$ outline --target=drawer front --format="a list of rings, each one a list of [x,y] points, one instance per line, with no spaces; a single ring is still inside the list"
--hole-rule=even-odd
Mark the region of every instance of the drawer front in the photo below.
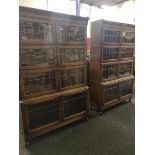
[[[49,71],[36,71],[23,73],[21,76],[21,83],[22,95],[24,98],[29,97],[37,96],[52,92],[57,91],[57,74],[56,70],[50,70],[52,71],[47,70]]]
[[[104,103],[107,103],[117,99],[119,99],[119,84],[117,83],[115,84],[113,84],[105,86],[104,90],[105,88],[104,93]]]
[[[61,47],[58,49],[59,57],[59,66],[63,66],[76,65],[80,65],[85,63],[85,48],[83,47]]]
[[[66,118],[74,115],[84,111],[87,111],[87,93],[85,92],[81,92],[83,93],[80,93],[72,95],[64,96],[64,118]]]
[[[122,97],[127,95],[132,94],[133,80],[131,79],[129,80],[127,80],[120,82],[120,96]]]
[[[105,64],[100,66],[102,66],[102,74],[101,75],[102,81],[114,79],[118,77],[118,64]]]
[[[37,43],[45,42],[49,42],[53,43],[55,42],[54,29],[54,23],[43,22],[37,21],[32,20],[34,19],[29,19],[23,20],[21,19],[19,23],[19,35],[20,35],[19,37],[20,41],[27,42],[39,42]]]
[[[73,42],[76,43],[80,43],[85,44],[86,32],[86,27],[84,26],[79,25],[75,24],[62,23],[58,23],[56,24],[57,26],[56,25],[57,35],[58,33],[57,38],[58,43],[69,43]]]
[[[128,62],[126,63],[120,63],[119,66],[119,77],[127,76],[132,74],[132,70],[133,66],[132,68],[133,63],[132,62]]]
[[[105,47],[103,48],[102,49],[102,60],[103,62],[106,61],[104,62],[109,61],[114,61],[119,60],[119,48],[117,47]]]
[[[59,73],[60,79],[60,86],[61,90],[65,89],[79,86],[84,85],[85,85],[86,81],[86,67],[75,67],[73,68],[68,68],[60,69]]]
[[[54,100],[44,102],[34,105],[28,106],[28,112],[27,110],[28,116],[28,120],[29,130],[32,130],[49,124],[52,123],[60,121],[60,101],[58,99],[54,99]]]
[[[43,47],[33,46],[35,47],[21,47],[20,50],[20,68],[23,69],[31,69],[45,67],[55,67],[56,65],[56,49],[53,47],[46,47],[46,45],[43,49]]]

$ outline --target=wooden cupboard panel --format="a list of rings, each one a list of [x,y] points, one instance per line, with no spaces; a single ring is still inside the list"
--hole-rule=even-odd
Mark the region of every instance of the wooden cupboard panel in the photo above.
[[[28,110],[29,124],[29,129],[32,130],[43,126],[52,123],[59,121],[60,121],[60,113],[59,109],[60,105],[60,101],[57,99],[53,100],[44,102],[34,105],[28,106]]]
[[[77,114],[87,110],[86,99],[87,101],[87,96],[86,92],[84,92],[82,93],[76,94],[68,96],[65,96],[64,99],[64,118],[66,118]]]

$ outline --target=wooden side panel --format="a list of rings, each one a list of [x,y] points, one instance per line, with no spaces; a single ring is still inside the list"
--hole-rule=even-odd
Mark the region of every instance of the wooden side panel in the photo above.
[[[102,24],[102,21],[95,21],[97,22],[92,22],[91,25],[91,47],[97,46],[101,46],[102,40],[102,26],[101,28]]]
[[[98,105],[100,101],[100,86],[99,84],[101,80],[101,69],[100,58],[101,54],[100,56],[101,52],[100,54],[101,47],[91,47],[91,51],[90,64],[90,93],[91,99],[92,101],[97,103]]]

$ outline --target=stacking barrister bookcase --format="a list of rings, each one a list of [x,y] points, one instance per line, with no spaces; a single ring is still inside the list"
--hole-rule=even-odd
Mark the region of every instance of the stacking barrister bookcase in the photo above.
[[[114,22],[107,21],[103,20],[99,20],[91,23],[91,42],[90,65],[90,88],[91,106],[96,108],[102,113],[106,109],[119,103],[123,101],[130,101],[132,96],[133,86],[133,63],[134,43],[135,39],[134,34],[134,25]]]
[[[26,144],[30,143],[32,139],[40,135],[81,119],[87,118],[89,109],[88,90],[86,83],[87,76],[86,73],[86,48],[85,43],[88,18],[79,17],[75,16],[62,14],[46,11],[24,7],[20,7],[19,10],[20,19],[19,23],[20,39],[20,102],[24,133]]]

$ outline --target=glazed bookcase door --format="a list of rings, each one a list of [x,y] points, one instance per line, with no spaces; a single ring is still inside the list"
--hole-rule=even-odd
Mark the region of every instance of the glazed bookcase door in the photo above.
[[[59,69],[59,73],[60,85],[60,89],[62,90],[74,88],[86,85],[86,67],[84,66],[77,66],[79,67],[75,67],[63,68]]]
[[[36,129],[46,126],[50,124],[54,124],[55,123],[60,122],[61,116],[61,110],[60,112],[61,103],[59,98],[56,98],[56,99],[48,101],[46,101],[36,104],[32,105],[28,105],[27,108],[27,112],[26,110],[28,120],[26,121],[28,121],[28,125],[29,131],[34,131],[32,130]]]
[[[81,25],[76,24],[72,24],[66,23],[57,22],[56,24],[57,36],[57,42],[63,44],[63,43],[68,44],[72,43],[77,44],[85,44],[86,32],[86,27]]]
[[[132,94],[133,86],[133,79],[130,79],[122,81],[120,83],[120,97],[125,97],[123,96],[131,95]]]
[[[120,60],[124,60],[133,59],[134,51],[134,47],[121,47],[120,50]]]
[[[46,94],[53,92],[56,92],[58,89],[58,83],[57,78],[58,80],[57,74],[57,70],[55,69],[45,69],[41,70],[31,70],[26,72],[22,72],[20,76],[21,77],[20,80],[21,93],[22,98],[27,98],[31,97],[38,96]]]
[[[76,93],[78,94],[67,95],[66,94],[63,98],[64,103],[63,101],[64,110],[63,111],[64,119],[66,119],[82,112],[86,112],[87,110],[87,92],[85,91],[86,92]]]
[[[20,69],[34,69],[39,68],[52,67],[56,67],[57,62],[56,59],[56,48],[53,46],[38,46],[32,45],[34,46],[21,46],[19,52],[20,50]]]
[[[85,47],[83,46],[63,46],[58,48],[59,62],[59,66],[60,66],[64,67],[62,66],[78,65],[83,65],[87,62],[85,62],[86,58],[85,60],[86,57],[85,52]]]
[[[33,19],[24,18],[20,18],[19,25],[19,36],[20,42],[25,43],[55,43],[55,27],[54,22],[49,22]]]
[[[118,77],[118,64],[116,63],[110,63],[112,64],[105,63],[107,64],[102,63],[101,66],[101,80],[104,81],[115,79]]]
[[[116,30],[108,29],[103,29],[103,43],[106,44],[120,44],[120,31]]]
[[[117,100],[119,100],[119,83],[113,83],[115,84],[105,85],[104,88],[104,93],[103,91],[104,97],[103,95],[104,100],[104,104],[107,104]]]
[[[124,63],[120,63],[119,66],[119,77],[122,77],[132,75],[133,69],[133,62],[122,62]]]
[[[115,61],[119,60],[119,47],[115,46],[117,47],[113,46],[115,47],[111,46],[104,46],[102,49],[102,57],[101,61],[104,62]]]
[[[135,41],[135,33],[132,31],[122,31],[121,35],[122,37],[122,42],[121,40],[122,44],[127,45],[134,45]]]

